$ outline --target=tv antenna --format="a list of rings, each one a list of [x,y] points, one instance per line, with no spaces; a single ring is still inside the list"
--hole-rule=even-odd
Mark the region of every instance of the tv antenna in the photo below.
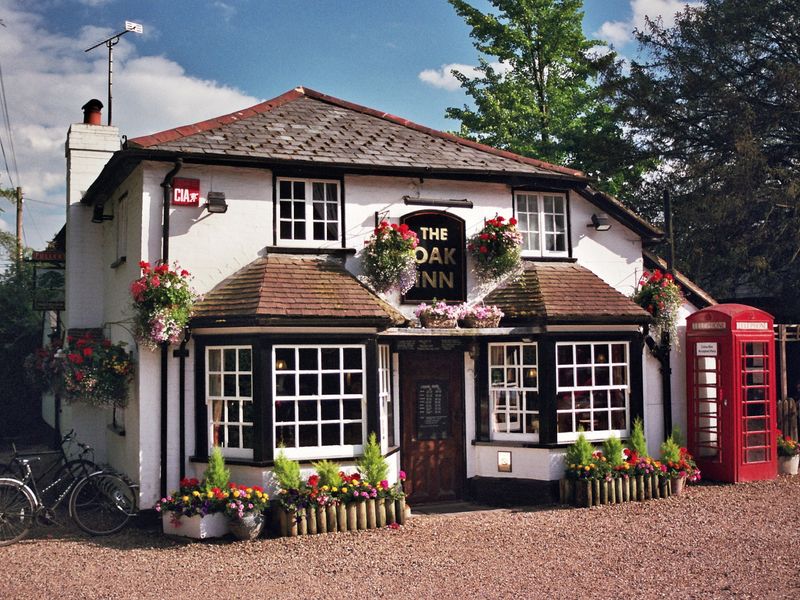
[[[128,21],[125,21],[125,30],[116,34],[109,38],[96,44],[84,51],[88,52],[103,45],[107,46],[108,50],[108,112],[107,123],[110,127],[112,123],[112,87],[113,65],[113,48],[120,40],[123,35],[130,32],[141,34],[143,33],[143,27],[141,24]]]

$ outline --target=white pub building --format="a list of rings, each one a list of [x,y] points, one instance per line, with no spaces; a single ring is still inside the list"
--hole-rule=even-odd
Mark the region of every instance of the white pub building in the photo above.
[[[361,454],[370,432],[375,432],[395,474],[405,469],[411,504],[466,498],[496,502],[546,502],[554,498],[566,448],[582,426],[590,440],[629,435],[634,417],[642,416],[653,453],[663,439],[666,416],[685,430],[685,364],[679,349],[671,354],[672,403],[664,403],[661,363],[645,347],[648,313],[629,300],[644,269],[656,266],[645,248],[664,234],[596,188],[583,173],[475,143],[305,88],[297,88],[274,99],[231,114],[120,143],[118,129],[98,124],[99,101],[87,103],[85,123],[71,125],[67,142],[66,309],[63,321],[69,333],[94,328],[134,349],[136,371],[127,407],[116,411],[79,404],[63,405],[60,423],[97,447],[98,456],[140,483],[140,506],[148,508],[183,475],[202,474],[212,444],[220,445],[236,481],[267,484],[279,444],[309,472],[312,461],[328,457],[349,468]],[[139,262],[164,260],[190,271],[201,295],[185,342],[164,352],[137,348],[131,333],[130,283],[140,276]],[[380,220],[407,225],[420,236],[418,284],[404,295],[377,296],[359,280],[363,247]],[[465,241],[494,216],[515,217],[524,239],[523,276],[491,287],[475,280]],[[413,317],[416,305],[435,299],[498,305],[506,314],[496,329],[425,329]],[[681,333],[686,315],[714,301],[680,276],[687,300],[681,313]],[[45,418],[53,424],[53,406],[45,405]]]

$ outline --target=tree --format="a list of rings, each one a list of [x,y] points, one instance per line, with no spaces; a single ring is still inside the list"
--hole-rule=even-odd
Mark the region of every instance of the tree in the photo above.
[[[476,106],[449,107],[445,116],[461,121],[460,135],[524,155],[576,168],[597,177],[600,186],[611,193],[624,195],[638,183],[639,177],[646,167],[635,145],[625,139],[623,130],[617,123],[614,106],[608,102],[599,84],[599,75],[615,63],[616,57],[601,41],[586,39],[582,29],[582,0],[489,0],[500,14],[483,13],[463,0],[447,0],[470,27],[475,48],[485,56],[497,58],[494,64],[481,57],[477,77],[471,78],[460,72],[452,72]]]
[[[663,167],[653,180],[657,186],[672,189],[678,264],[716,296],[731,297],[736,293],[763,296],[768,289],[799,309],[796,291],[800,268],[800,14],[796,0],[707,0],[704,6],[683,10],[673,28],[666,28],[658,21],[648,21],[644,31],[636,33],[647,61],[631,63],[630,75],[618,81],[619,98],[632,134],[643,150],[662,161]],[[633,207],[653,217],[653,207],[644,195]]]

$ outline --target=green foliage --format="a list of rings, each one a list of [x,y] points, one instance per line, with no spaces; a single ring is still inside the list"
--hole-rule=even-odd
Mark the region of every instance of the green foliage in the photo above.
[[[592,456],[595,450],[593,446],[586,438],[581,428],[577,439],[574,443],[567,447],[565,457],[567,465],[589,465],[592,461]]]
[[[670,436],[679,447],[686,447],[687,443],[686,438],[678,425],[673,425],[672,431]]]
[[[277,455],[274,460],[273,471],[274,476],[281,488],[285,490],[299,489],[301,485],[300,467],[298,462],[287,458],[283,446],[281,446]]]
[[[214,446],[209,457],[208,465],[203,477],[205,481],[206,485],[209,489],[216,487],[224,490],[227,489],[230,477],[230,471],[225,466],[224,458],[220,449],[218,446]]]
[[[660,446],[662,462],[666,462],[679,463],[681,458],[681,446],[673,440],[672,434]]]
[[[776,295],[775,309],[789,318],[800,313],[800,296],[795,291],[800,272],[800,131],[796,125],[800,107],[800,29],[797,25],[797,0],[766,0],[757,3],[740,0],[706,0],[678,13],[673,27],[665,27],[661,21],[648,21],[637,35],[644,59],[631,63],[630,74],[617,80],[618,97],[632,139],[636,139],[640,149],[665,166],[631,206],[650,218],[659,216],[661,190],[671,189],[678,266],[717,298],[731,297],[744,288],[752,295]]]
[[[329,460],[320,460],[322,461],[313,462],[312,464],[320,478],[319,486],[338,487],[342,485],[342,479],[339,473],[341,472],[341,467],[339,464]]]
[[[600,83],[600,75],[616,65],[616,54],[608,50],[603,42],[586,38],[582,30],[583,0],[488,0],[497,13],[484,13],[463,0],[448,0],[470,28],[474,46],[482,55],[491,59],[480,58],[476,77],[472,78],[457,71],[453,73],[474,103],[474,109],[468,106],[447,108],[446,116],[461,121],[460,135],[497,147],[583,170],[598,179],[599,186],[610,193],[619,194],[635,188],[644,169],[639,164],[642,158],[633,143],[625,139],[623,128],[618,124],[616,110]]]
[[[387,479],[389,468],[388,464],[380,449],[375,432],[371,432],[362,458],[357,463],[358,470],[361,474],[363,479],[376,488],[379,486],[380,482]]]
[[[633,430],[630,439],[630,443],[631,449],[637,453],[642,458],[648,457],[646,438],[644,434],[643,423],[641,417],[637,417],[634,419]]]
[[[611,436],[604,441],[602,447],[602,451],[608,462],[609,467],[613,468],[622,465],[624,461],[623,453],[623,445],[620,439],[616,436]]]

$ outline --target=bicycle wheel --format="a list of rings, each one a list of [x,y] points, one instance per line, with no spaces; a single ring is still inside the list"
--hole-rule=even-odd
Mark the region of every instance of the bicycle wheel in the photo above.
[[[96,472],[101,471],[101,468],[93,462],[86,459],[75,459],[67,462],[61,467],[57,476],[57,481],[66,482],[59,488],[63,491],[65,488],[65,484],[71,485],[73,482],[78,481]],[[80,498],[76,501],[79,506],[92,500],[90,496],[87,498]]]
[[[70,515],[80,529],[91,535],[97,536],[112,534],[122,529],[136,512],[136,496],[134,490],[120,477],[111,473],[97,472],[81,480],[72,491],[69,502]]]
[[[23,538],[32,526],[35,512],[35,504],[20,482],[12,479],[0,479],[0,546],[9,545]]]

